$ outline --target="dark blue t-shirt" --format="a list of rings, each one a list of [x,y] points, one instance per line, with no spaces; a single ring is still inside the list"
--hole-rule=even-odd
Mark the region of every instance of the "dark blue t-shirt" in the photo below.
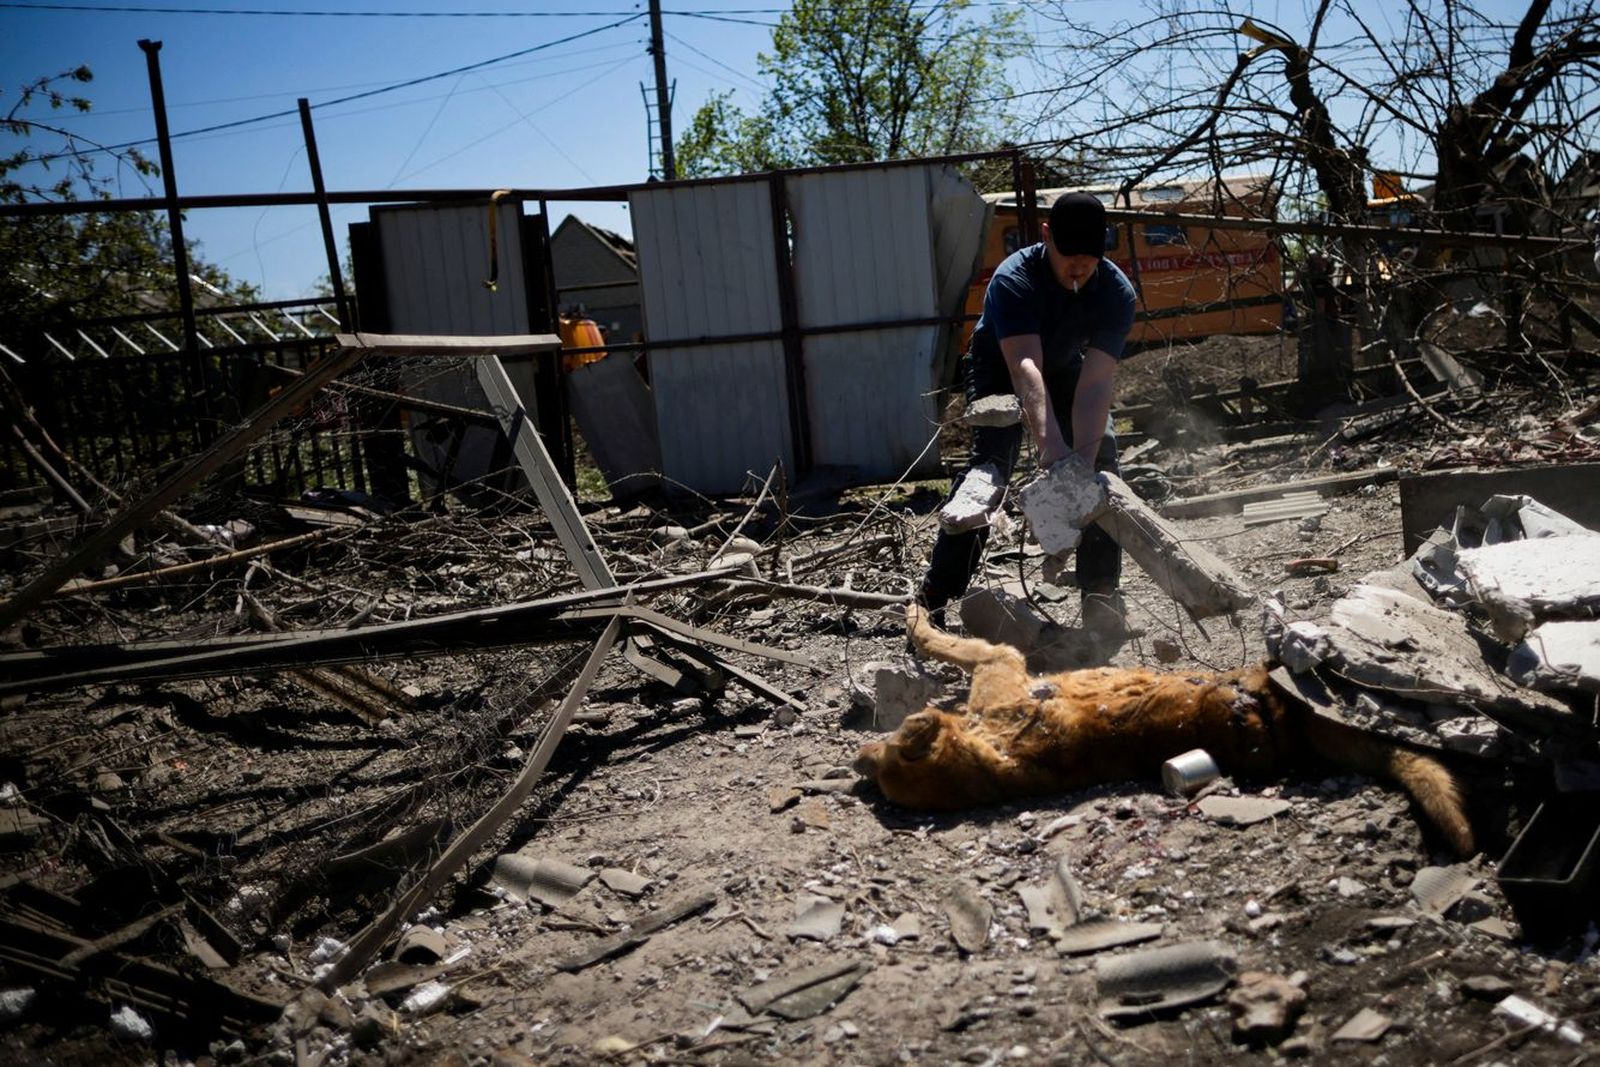
[[[1086,348],[1096,348],[1119,360],[1123,356],[1126,340],[1134,320],[1136,299],[1134,289],[1122,271],[1108,259],[1102,259],[1092,278],[1076,293],[1062,287],[1051,270],[1045,245],[1039,242],[1011,254],[997,267],[986,291],[982,315],[973,334],[974,355],[990,350],[997,351],[999,339],[1036,333],[1040,336],[1047,376],[1077,375]]]

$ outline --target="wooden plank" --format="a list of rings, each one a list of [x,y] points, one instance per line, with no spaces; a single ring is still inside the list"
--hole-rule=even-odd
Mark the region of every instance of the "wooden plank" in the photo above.
[[[488,811],[449,845],[440,857],[416,883],[396,898],[388,910],[365,928],[352,941],[348,952],[338,960],[320,984],[323,991],[331,991],[356,976],[385,944],[399,924],[416,913],[525,800],[548,763],[621,631],[621,619],[614,617],[599,638],[569,692],[550,719],[517,778]]]
[[[360,346],[368,355],[383,356],[409,355],[480,356],[496,357],[512,355],[535,354],[560,350],[560,336],[550,334],[469,336],[449,335],[401,335],[358,332],[353,334],[335,334],[340,344],[345,347]]]
[[[0,695],[44,691],[109,680],[203,677],[229,673],[311,667],[376,659],[446,654],[462,650],[503,647],[588,637],[612,615],[622,611],[620,601],[635,596],[677,588],[734,574],[739,568],[731,567],[509,605],[365,627],[358,630],[334,629],[293,633],[235,635],[202,641],[162,641],[115,645],[78,645],[0,654]],[[762,655],[757,645],[746,649]]]
[[[0,605],[0,630],[15,623],[72,578],[90,567],[129,533],[152,518],[209,475],[216,473],[334,378],[356,364],[366,352],[357,341],[332,352],[193,460],[137,502],[125,507],[75,549]]]
[[[1275,485],[1260,486],[1169,501],[1158,509],[1163,518],[1183,519],[1239,513],[1245,503],[1278,497],[1288,492],[1307,490],[1326,495],[1351,490],[1367,484],[1381,484],[1396,480],[1400,472],[1394,468],[1374,468],[1361,471],[1303,480]]]
[[[522,402],[501,361],[492,355],[476,364],[477,377],[525,475],[533,489],[565,552],[574,565],[585,588],[592,589],[616,586],[615,578],[588,530],[566,485],[556,474],[554,465],[538,433],[528,418]]]
[[[643,942],[659,930],[706,910],[715,903],[718,894],[713,890],[701,890],[684,896],[650,913],[643,915],[626,930],[580,950],[555,962],[555,968],[572,974],[593,964],[620,954]]]

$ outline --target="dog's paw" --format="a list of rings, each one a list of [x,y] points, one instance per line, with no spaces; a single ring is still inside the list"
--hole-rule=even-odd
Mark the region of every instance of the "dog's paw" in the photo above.
[[[898,756],[904,761],[917,761],[927,757],[939,735],[942,727],[942,719],[938,712],[924,711],[907,716],[891,742]]]

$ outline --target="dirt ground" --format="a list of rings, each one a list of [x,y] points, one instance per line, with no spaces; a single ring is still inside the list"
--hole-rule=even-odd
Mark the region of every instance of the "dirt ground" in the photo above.
[[[1550,945],[1526,942],[1494,879],[1495,862],[1532,810],[1516,776],[1499,764],[1460,762],[1483,852],[1466,864],[1475,893],[1445,916],[1423,910],[1411,891],[1418,870],[1454,862],[1394,788],[1348,774],[1236,784],[1239,795],[1286,799],[1283,815],[1245,828],[1222,826],[1151,782],[1127,783],[990,810],[937,817],[899,809],[854,782],[852,758],[876,733],[856,684],[866,664],[907,655],[900,616],[789,599],[731,598],[692,588],[650,601],[670,616],[809,657],[811,667],[733,656],[801,701],[798,711],[753,694],[734,680],[714,698],[677,695],[612,653],[532,798],[415,921],[444,936],[436,1003],[408,1002],[421,983],[378,996],[359,979],[287,1019],[236,1038],[152,1014],[148,1039],[107,1024],[119,1000],[5,965],[0,988],[37,990],[26,1010],[0,1013],[0,1060],[17,1063],[548,1064],[1228,1063],[1245,1062],[1579,1064],[1600,1051],[1600,959],[1595,928]],[[8,702],[0,717],[0,781],[49,824],[6,868],[78,900],[94,937],[149,913],[165,879],[177,879],[243,941],[245,957],[213,974],[240,989],[283,1001],[309,990],[320,966],[387,904],[395,877],[317,879],[329,861],[435,819],[470,822],[513,778],[588,647],[558,645],[377,664],[374,671],[417,695],[413,711],[371,727],[280,676],[103,685]],[[295,627],[389,620],[549,594],[570,582],[537,517],[450,514],[322,546],[252,575],[250,588]],[[1097,1012],[1096,955],[1067,956],[1031,928],[1019,889],[1044,884],[1064,857],[1092,913],[1161,924],[1159,945],[1216,940],[1247,970],[1296,977],[1308,1000],[1289,1040],[1261,1049],[1235,1043],[1222,997],[1149,1021],[1106,1023]],[[1525,463],[1548,457],[1572,398],[1533,389],[1457,416],[1470,433],[1445,436],[1421,413],[1352,444],[1314,437],[1180,455],[1157,448],[1140,461],[1175,471],[1186,495],[1344,470],[1434,466],[1464,451]],[[1321,520],[1247,527],[1238,515],[1181,521],[1179,526],[1301,617],[1315,617],[1362,576],[1403,559],[1396,485],[1376,478],[1334,498]],[[740,533],[776,550],[758,558],[763,569],[846,543],[858,546],[793,580],[863,591],[906,593],[932,540],[938,486],[893,486],[790,499],[786,525],[764,504]],[[245,630],[238,573],[181,589],[59,601],[11,643],[206,636]],[[699,570],[729,538],[750,500],[677,507],[589,507],[587,518],[624,579]],[[1137,636],[1112,661],[1184,671],[1232,669],[1265,656],[1259,618],[1193,622],[1130,562],[1123,582]],[[517,852],[599,873],[557,908],[498,893],[487,879],[497,853]],[[807,1018],[749,1014],[740,995],[814,967],[849,968],[857,982]],[[565,971],[556,966],[651,913],[702,891],[712,903],[611,958]],[[1017,527],[993,540],[980,584],[1041,577]],[[969,953],[954,943],[944,904],[963,892],[993,907],[986,943]],[[1512,992],[1576,1025],[1578,1043],[1491,1013]],[[116,947],[199,973],[169,924]],[[819,902],[843,905],[837,932],[818,940],[790,936],[799,909]],[[1076,623],[1077,596],[1044,588],[1037,604],[1067,626]],[[1336,573],[1294,578],[1284,565],[1301,556],[1336,556]],[[1363,1011],[1388,1020],[1367,1040],[1332,1039]]]

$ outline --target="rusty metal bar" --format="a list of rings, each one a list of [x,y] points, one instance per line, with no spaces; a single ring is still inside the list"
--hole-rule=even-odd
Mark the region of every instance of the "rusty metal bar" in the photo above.
[[[332,225],[328,196],[324,181],[308,98],[298,98],[298,105],[321,230],[329,267],[329,275],[338,311],[340,327],[346,330],[354,327],[344,286],[337,245]]]

